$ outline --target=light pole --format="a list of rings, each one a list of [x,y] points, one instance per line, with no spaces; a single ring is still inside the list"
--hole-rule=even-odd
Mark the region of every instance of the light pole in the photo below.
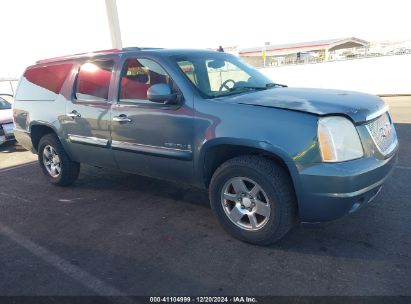
[[[118,14],[116,2],[116,0],[105,0],[106,6],[107,15],[109,26],[112,45],[112,48],[117,49],[121,49],[122,47],[121,33]]]
[[[267,46],[271,45],[270,44],[270,42],[265,42],[265,43],[262,49],[263,65],[263,67],[266,67],[266,54]]]

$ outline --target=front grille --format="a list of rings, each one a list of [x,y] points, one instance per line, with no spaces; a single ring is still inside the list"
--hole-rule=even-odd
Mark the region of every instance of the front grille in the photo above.
[[[396,140],[396,134],[395,129],[393,125],[387,112],[382,115],[368,123],[366,126],[374,142],[381,153],[385,155],[390,153],[395,147]]]

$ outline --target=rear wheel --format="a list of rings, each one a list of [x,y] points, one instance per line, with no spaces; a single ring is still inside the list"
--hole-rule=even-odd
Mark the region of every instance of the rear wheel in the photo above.
[[[60,186],[66,186],[72,184],[78,177],[80,169],[80,164],[71,160],[65,151],[57,136],[54,134],[47,134],[40,139],[38,150],[38,159],[43,172],[51,183]]]
[[[296,220],[296,200],[294,190],[288,173],[276,163],[263,157],[253,156],[240,156],[227,161],[218,168],[212,178],[209,189],[211,205],[214,212],[225,230],[237,238],[247,242],[263,245],[273,243],[283,237],[292,227]]]

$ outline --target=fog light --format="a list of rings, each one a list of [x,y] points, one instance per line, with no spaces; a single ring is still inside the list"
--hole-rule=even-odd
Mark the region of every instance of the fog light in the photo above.
[[[357,202],[355,203],[354,204],[350,210],[349,213],[353,213],[354,212],[359,208],[361,204]]]
[[[353,204],[353,205],[349,211],[349,213],[352,213],[358,210],[359,207],[364,203],[365,199],[364,197],[361,197],[357,202]]]

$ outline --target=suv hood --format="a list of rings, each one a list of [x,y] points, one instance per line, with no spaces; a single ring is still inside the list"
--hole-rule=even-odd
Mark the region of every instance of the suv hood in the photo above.
[[[4,110],[0,110],[0,123],[8,123],[13,122],[13,114],[12,109],[6,109]]]
[[[353,121],[358,122],[366,121],[368,116],[384,109],[385,105],[381,98],[373,95],[362,93],[348,91],[319,89],[293,88],[272,88],[266,90],[255,92],[248,94],[235,95],[228,97],[232,102],[243,104],[279,108],[311,113],[319,115],[334,114],[341,114],[348,115]]]

